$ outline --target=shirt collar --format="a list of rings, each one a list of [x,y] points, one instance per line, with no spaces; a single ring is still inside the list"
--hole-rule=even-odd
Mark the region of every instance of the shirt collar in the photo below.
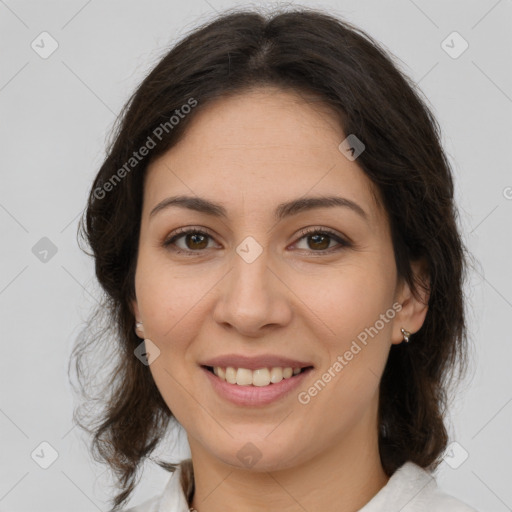
[[[186,461],[182,461],[172,474],[161,496],[161,498],[158,504],[157,512],[189,512],[189,507],[181,481],[182,473],[186,472],[191,479],[192,477],[191,471],[186,468],[190,467],[183,464]]]
[[[407,461],[393,473],[384,487],[365,505],[358,512],[377,512],[387,510],[403,510],[404,512],[412,509],[417,510],[418,504],[423,502],[437,486],[435,479],[431,473],[411,461]]]
[[[374,512],[394,509],[398,506],[404,507],[420,496],[424,491],[428,492],[437,486],[432,475],[421,467],[409,461],[396,470],[385,485],[359,512]],[[181,484],[182,473],[185,473],[189,481],[193,481],[193,473],[189,458],[179,464],[171,476],[162,494],[155,512],[189,512],[189,507],[185,492]]]

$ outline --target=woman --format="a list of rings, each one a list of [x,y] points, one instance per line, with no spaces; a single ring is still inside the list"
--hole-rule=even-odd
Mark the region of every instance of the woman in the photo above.
[[[94,182],[81,228],[94,254],[97,277],[106,294],[104,309],[115,331],[115,367],[104,384],[105,408],[91,428],[94,453],[115,471],[120,491],[113,501],[115,511],[126,502],[135,485],[136,472],[176,421],[186,432],[192,457],[180,463],[156,462],[173,473],[161,495],[129,510],[133,512],[215,512],[223,510],[468,511],[475,510],[439,490],[431,473],[440,463],[449,440],[444,420],[449,378],[464,375],[467,342],[462,288],[466,269],[466,252],[458,232],[451,171],[440,143],[439,125],[412,85],[375,41],[354,26],[318,11],[302,9],[267,17],[255,12],[227,12],[188,35],[161,60],[128,102],[107,157]],[[83,371],[85,350],[105,341],[105,329],[76,347],[77,367]]]

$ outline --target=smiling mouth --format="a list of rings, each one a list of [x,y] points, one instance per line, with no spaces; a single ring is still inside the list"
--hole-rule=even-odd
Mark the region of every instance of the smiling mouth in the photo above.
[[[283,380],[292,379],[298,375],[311,371],[314,366],[309,366],[301,368],[283,367],[261,368],[253,371],[249,369],[229,367],[225,368],[208,366],[201,366],[205,369],[216,376],[222,381],[239,386],[249,386],[260,387],[271,386],[277,384]]]

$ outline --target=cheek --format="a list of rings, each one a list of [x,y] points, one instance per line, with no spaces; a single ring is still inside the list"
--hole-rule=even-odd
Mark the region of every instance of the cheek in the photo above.
[[[393,268],[384,268],[376,258],[361,258],[360,261],[345,264],[336,268],[325,269],[312,275],[297,277],[296,283],[293,288],[296,294],[312,313],[312,318],[316,317],[319,328],[324,330],[327,337],[337,349],[342,349],[367,328],[374,325],[377,320],[391,308],[394,293]],[[390,324],[386,323],[385,328],[378,329],[386,332],[390,329]]]
[[[160,354],[149,367],[154,381],[167,405],[179,422],[187,424],[187,419],[197,413],[197,404],[191,399],[189,391],[194,388],[190,380],[190,359],[192,355],[188,348],[197,336],[197,331],[201,326],[200,317],[206,314],[204,297],[215,281],[205,283],[203,277],[195,275],[189,270],[186,275],[181,275],[175,266],[171,267],[168,262],[158,256],[141,253],[136,274],[136,285],[138,305],[145,322],[145,335],[159,347]]]
[[[306,280],[301,280],[303,285],[298,294],[313,311],[320,320],[314,323],[319,326],[315,336],[327,355],[320,370],[315,388],[310,390],[315,397],[316,406],[320,406],[330,414],[338,415],[350,410],[354,415],[353,419],[361,415],[377,391],[380,379],[389,353],[392,322],[396,312],[392,308],[394,288],[394,267],[386,268],[387,261],[375,255],[339,268],[322,276],[311,276]]]
[[[181,270],[160,256],[142,254],[139,259],[136,276],[136,286],[138,305],[148,327],[148,337],[152,338],[167,349],[177,345],[173,340],[180,341],[183,337],[190,338],[193,332],[200,324],[196,320],[202,310],[201,306],[209,290],[216,282],[215,276],[212,274],[193,272],[193,265]]]

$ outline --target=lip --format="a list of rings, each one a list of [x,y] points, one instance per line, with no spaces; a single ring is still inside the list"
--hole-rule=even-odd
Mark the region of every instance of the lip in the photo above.
[[[283,379],[279,383],[261,387],[250,385],[244,386],[236,384],[232,384],[222,380],[205,367],[200,367],[216,392],[221,398],[229,401],[239,406],[251,406],[251,407],[267,405],[284,397],[290,393],[301,384],[314,368],[311,367],[302,372],[287,379]]]
[[[314,365],[310,362],[306,362],[292,359],[286,357],[267,354],[252,357],[232,354],[234,355],[228,355],[218,356],[200,363],[201,366],[220,367],[224,368],[228,367],[239,368],[244,368],[254,370],[265,368],[280,367],[305,368]]]

